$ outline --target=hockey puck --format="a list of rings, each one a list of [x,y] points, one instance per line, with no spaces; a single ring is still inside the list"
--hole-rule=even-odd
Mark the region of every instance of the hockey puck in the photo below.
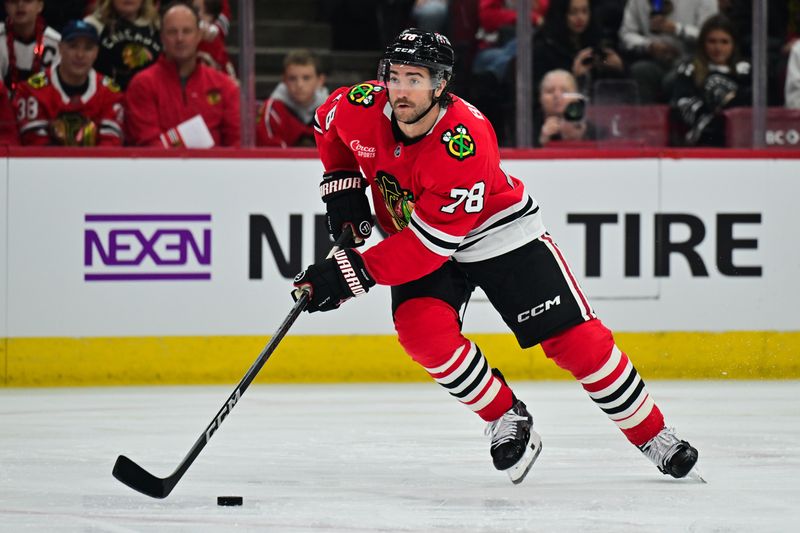
[[[222,506],[239,506],[243,505],[243,497],[239,496],[217,496],[217,505]]]

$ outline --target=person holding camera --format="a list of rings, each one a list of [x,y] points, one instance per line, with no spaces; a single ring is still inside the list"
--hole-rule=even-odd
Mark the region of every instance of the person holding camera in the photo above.
[[[618,53],[610,46],[611,38],[604,38],[594,17],[589,0],[552,0],[544,23],[534,40],[534,82],[537,87],[546,73],[558,69],[570,71],[576,79],[582,92],[588,93],[594,80],[605,78],[616,78],[624,75],[624,64]]]
[[[619,32],[622,51],[629,56],[631,77],[637,82],[641,104],[665,102],[670,91],[664,91],[664,86],[670,83],[665,78],[679,62],[692,53],[699,33],[699,28],[706,19],[718,12],[718,0],[628,0],[623,17],[623,22]]]
[[[685,130],[680,144],[707,146],[725,146],[725,125],[722,111],[726,108],[751,105],[751,71],[749,62],[739,60],[738,45],[733,24],[725,15],[715,15],[704,23],[700,32],[698,49],[693,59],[681,64],[678,68],[671,100],[672,109]]]
[[[585,113],[586,101],[584,96],[577,92],[577,83],[574,77],[568,70],[557,69],[547,73],[542,80],[539,90],[539,100],[540,112],[534,116],[535,146],[544,147],[555,141],[569,141],[590,140],[595,138],[595,128],[585,120]]]

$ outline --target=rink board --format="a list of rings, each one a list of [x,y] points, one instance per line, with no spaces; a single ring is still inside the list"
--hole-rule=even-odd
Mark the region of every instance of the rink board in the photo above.
[[[0,383],[14,386],[131,383],[218,383],[238,380],[291,307],[288,290],[292,276],[328,248],[317,190],[321,166],[314,158],[246,158],[11,157],[1,171],[0,201],[8,208],[0,220],[0,295],[5,303],[0,313]],[[649,157],[610,159],[507,159],[505,170],[523,180],[542,208],[545,223],[565,253],[601,318],[616,332],[619,343],[649,377],[799,378],[800,316],[794,305],[800,295],[800,247],[794,245],[795,199],[800,197],[800,159],[753,157],[727,159]],[[401,381],[426,379],[394,341],[387,288],[378,288],[335,313],[301,317],[263,375],[273,381]],[[536,349],[522,352],[481,293],[473,296],[464,330],[478,341],[492,362],[516,378],[555,379],[565,376]]]

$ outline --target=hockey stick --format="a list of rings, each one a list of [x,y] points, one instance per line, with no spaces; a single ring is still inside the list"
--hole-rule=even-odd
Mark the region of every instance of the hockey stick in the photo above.
[[[118,456],[112,472],[114,477],[131,488],[148,496],[161,499],[166,498],[177,484],[237,403],[308,303],[308,291],[302,291],[288,315],[239,383],[233,392],[172,474],[165,478],[155,476],[124,455]],[[344,231],[334,245],[327,257],[331,257],[352,234]]]

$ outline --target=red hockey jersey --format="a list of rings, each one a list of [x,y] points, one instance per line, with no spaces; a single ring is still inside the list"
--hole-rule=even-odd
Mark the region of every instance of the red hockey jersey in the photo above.
[[[317,110],[315,128],[319,152],[326,172],[341,170],[361,171],[370,184],[377,220],[391,236],[363,253],[365,265],[379,284],[396,285],[415,280],[433,271],[451,257],[460,262],[474,262],[492,258],[517,248],[540,236],[545,231],[536,202],[527,194],[522,182],[502,171],[496,137],[491,124],[475,107],[454,95],[452,105],[442,109],[433,128],[419,140],[406,144],[397,138],[392,122],[392,114],[385,88],[373,81],[338,90]]]
[[[20,140],[23,145],[105,146],[118,146],[122,144],[122,129],[123,115],[122,94],[116,84],[93,70],[89,71],[89,81],[87,89],[83,94],[70,97],[64,91],[52,66],[47,71],[34,75],[18,87],[13,101],[17,116]]]

